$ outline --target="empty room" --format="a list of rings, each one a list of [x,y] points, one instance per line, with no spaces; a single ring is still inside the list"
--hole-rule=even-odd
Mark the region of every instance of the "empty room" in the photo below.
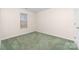
[[[0,50],[78,50],[79,46],[79,38],[78,40],[79,33],[77,33],[79,29],[79,20],[78,22],[79,16],[78,18],[79,14],[79,9],[69,8],[0,8]]]

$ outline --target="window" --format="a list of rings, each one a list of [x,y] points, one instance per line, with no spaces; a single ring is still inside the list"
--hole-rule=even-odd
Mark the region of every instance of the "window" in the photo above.
[[[26,28],[27,26],[27,14],[23,13],[21,13],[20,16],[20,28]]]

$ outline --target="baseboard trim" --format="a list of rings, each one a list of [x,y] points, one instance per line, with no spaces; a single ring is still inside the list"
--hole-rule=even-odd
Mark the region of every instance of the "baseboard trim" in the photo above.
[[[72,40],[67,38],[61,37],[57,35],[52,35],[44,32],[36,31],[30,31],[32,32],[23,33],[11,36],[10,37],[0,38],[1,40],[5,40],[11,38],[17,37],[22,35],[29,34],[33,32],[37,32],[48,35],[57,37],[69,40],[74,41],[76,40],[72,39]]]
[[[73,41],[76,41],[73,39],[62,37],[58,35],[54,35],[43,32],[38,31],[34,31],[37,32],[45,34],[52,36],[53,36],[65,39]]]
[[[22,34],[13,35],[8,37],[0,38],[0,40],[6,40],[7,39],[16,37],[27,34],[34,32],[36,31],[30,31],[32,32],[20,33]]]

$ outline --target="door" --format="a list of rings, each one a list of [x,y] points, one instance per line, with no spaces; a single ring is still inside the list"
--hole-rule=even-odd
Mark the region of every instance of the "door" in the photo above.
[[[75,41],[79,49],[79,8],[75,8],[77,9],[74,9],[74,19],[75,21],[74,20],[75,32]]]

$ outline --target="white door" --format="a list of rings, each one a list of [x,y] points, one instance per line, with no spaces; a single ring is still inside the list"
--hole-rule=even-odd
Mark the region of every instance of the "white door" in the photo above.
[[[79,49],[79,8],[75,8],[77,9],[74,9],[74,17],[75,23],[74,21],[75,29],[75,41]]]

